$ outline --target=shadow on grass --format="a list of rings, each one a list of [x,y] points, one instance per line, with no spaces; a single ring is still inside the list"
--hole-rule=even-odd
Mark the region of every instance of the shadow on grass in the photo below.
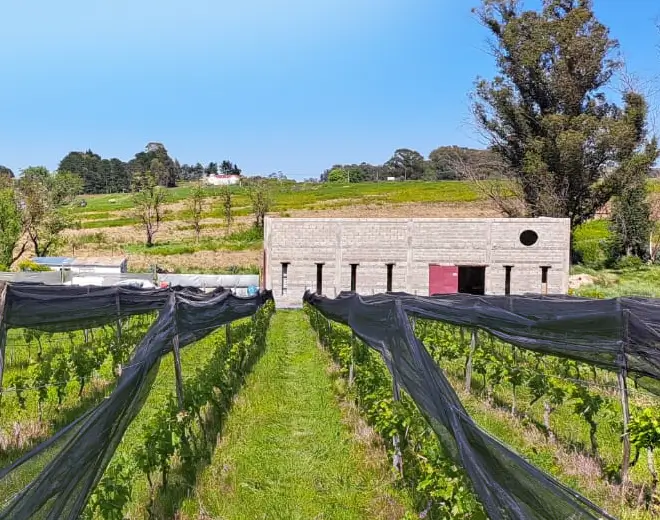
[[[225,393],[216,392],[215,397],[205,408],[204,413],[197,417],[198,426],[189,438],[183,440],[184,447],[179,454],[169,474],[166,486],[158,487],[148,509],[150,518],[174,518],[185,500],[191,497],[194,492],[198,478],[211,462],[224,426],[225,420],[231,410],[236,396],[254,367],[265,351],[266,345],[266,333],[264,332],[263,339],[241,359],[238,369],[233,372],[236,376],[225,382]]]

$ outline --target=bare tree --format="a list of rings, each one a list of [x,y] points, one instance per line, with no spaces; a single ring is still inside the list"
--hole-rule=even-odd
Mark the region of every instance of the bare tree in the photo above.
[[[223,207],[223,212],[225,223],[227,230],[228,235],[230,228],[233,221],[232,209],[233,203],[233,198],[232,193],[230,187],[227,185],[223,187],[221,194],[221,199]]]
[[[205,207],[204,198],[205,200],[206,191],[200,180],[195,184],[191,190],[190,196],[187,202],[187,208],[190,213],[189,219],[194,229],[197,243],[199,242],[201,231],[201,223],[202,217]]]
[[[447,161],[451,169],[457,173],[459,177],[473,184],[476,190],[494,203],[497,208],[506,216],[514,218],[526,215],[526,206],[524,200],[524,190],[519,182],[519,178],[511,173],[503,162],[494,154],[483,155],[478,158],[467,156],[456,151],[448,154]]]
[[[158,185],[158,180],[155,174],[149,171],[142,173],[134,174],[133,193],[134,215],[139,221],[146,234],[146,247],[152,247],[154,237],[158,230],[163,217],[163,208],[166,198],[166,191]]]
[[[247,187],[248,195],[251,201],[253,212],[255,216],[255,226],[261,229],[264,225],[264,219],[269,210],[272,205],[272,197],[270,187],[267,181],[260,179],[250,182]]]

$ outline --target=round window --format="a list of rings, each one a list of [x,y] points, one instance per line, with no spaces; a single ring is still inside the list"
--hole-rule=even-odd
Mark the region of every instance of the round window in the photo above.
[[[520,235],[520,241],[523,245],[527,246],[531,246],[535,244],[538,240],[538,235],[535,231],[531,230],[524,230]]]

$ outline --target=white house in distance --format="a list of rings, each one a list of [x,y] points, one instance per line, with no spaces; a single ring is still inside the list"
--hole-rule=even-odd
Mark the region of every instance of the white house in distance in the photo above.
[[[240,184],[241,177],[238,175],[211,174],[206,177],[207,183],[215,186],[232,185],[236,185]]]

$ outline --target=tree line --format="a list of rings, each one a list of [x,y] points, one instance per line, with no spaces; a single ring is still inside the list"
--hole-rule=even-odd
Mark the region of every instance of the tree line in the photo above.
[[[155,175],[157,184],[164,187],[175,187],[180,181],[192,181],[200,179],[211,174],[230,174],[241,175],[241,169],[231,161],[225,160],[220,163],[211,162],[205,166],[198,162],[194,165],[180,164],[178,160],[172,158],[163,144],[152,142],[147,145],[144,151],[135,154],[134,158],[127,162],[115,158],[105,159],[90,150],[83,152],[73,151],[67,154],[59,163],[58,171],[65,171],[78,175],[82,180],[84,194],[104,194],[129,192],[135,175],[150,171]]]
[[[454,180],[461,179],[461,172],[455,163],[456,157],[472,165],[481,165],[487,163],[493,155],[492,151],[453,146],[441,146],[431,151],[427,159],[418,151],[406,148],[397,149],[389,160],[382,164],[375,165],[364,162],[357,164],[337,164],[324,171],[320,178],[321,182],[334,182],[351,183],[383,181],[392,178],[399,180]]]

